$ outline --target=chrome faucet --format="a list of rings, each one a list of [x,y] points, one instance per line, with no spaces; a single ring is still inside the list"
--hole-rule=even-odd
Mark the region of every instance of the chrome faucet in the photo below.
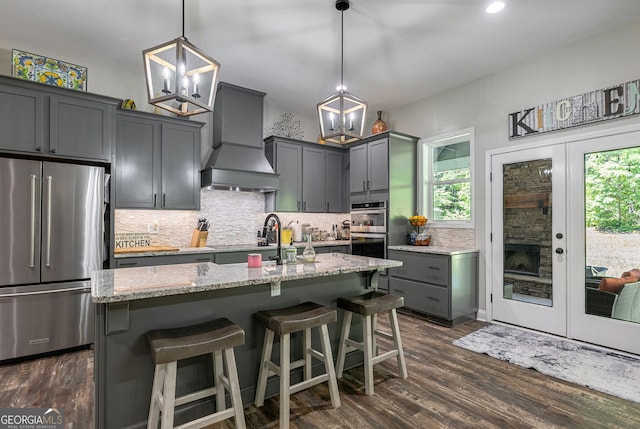
[[[273,213],[267,214],[263,228],[262,237],[266,237],[266,233],[269,228],[269,222],[272,217],[275,221],[277,226],[276,236],[277,244],[277,252],[276,256],[270,256],[268,260],[275,260],[277,265],[282,265],[281,252],[281,233],[282,225],[280,220],[278,216]]]

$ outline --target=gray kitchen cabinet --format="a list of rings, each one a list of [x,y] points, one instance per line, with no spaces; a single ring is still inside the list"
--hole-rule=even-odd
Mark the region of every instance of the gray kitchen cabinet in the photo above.
[[[30,154],[40,154],[52,157],[91,160],[111,163],[113,143],[115,139],[115,114],[118,100],[106,97],[64,89],[56,88],[12,78],[0,77],[0,127],[2,131],[0,138],[0,150]]]
[[[246,263],[248,259],[248,254],[253,253],[262,254],[262,261],[267,261],[270,256],[276,256],[277,252],[277,247],[272,247],[262,250],[256,250],[236,252],[225,252],[215,253],[214,263],[221,264]]]
[[[388,200],[390,219],[397,216],[408,216],[415,212],[416,174],[416,158],[418,138],[394,131],[389,131],[366,138],[359,142],[349,145],[349,198],[351,203],[358,202],[377,201]]]
[[[359,192],[382,191],[388,189],[389,183],[388,150],[388,139],[384,138],[350,148],[350,190],[352,193]]]
[[[302,211],[302,147],[296,144],[275,140],[268,141],[265,145],[266,157],[274,169],[279,175],[279,188],[275,193],[275,199],[274,206],[267,211],[280,211],[291,212]]]
[[[60,95],[50,95],[50,127],[49,152],[60,156],[111,161],[111,155],[114,137],[114,130],[115,106],[101,102]]]
[[[302,191],[303,199],[302,210],[306,212],[324,212],[326,209],[326,151],[320,148],[307,147],[303,147],[302,172]]]
[[[439,254],[393,250],[388,250],[388,259],[403,261],[403,266],[389,269],[389,293],[403,295],[405,299],[404,309],[425,316],[429,319],[448,326],[452,326],[466,321],[475,319],[478,306],[478,252],[466,252],[447,254]]]
[[[124,268],[150,266],[178,264],[214,262],[214,253],[197,253],[195,254],[176,254],[168,255],[148,256],[136,257],[116,258],[116,268]]]
[[[170,118],[164,118],[144,113],[118,111],[117,125],[115,183],[115,208],[147,209],[175,209],[198,210],[200,205],[200,135],[202,123]]]
[[[265,139],[265,146],[266,156],[276,173],[280,174],[280,186],[273,197],[267,196],[267,211],[278,211],[331,212],[340,213],[348,211],[345,197],[346,191],[344,149],[340,147],[328,146],[320,146],[314,143],[273,136]]]
[[[327,151],[326,156],[326,175],[325,180],[326,194],[326,212],[335,213],[343,213],[348,211],[348,205],[345,198],[345,190],[347,181],[344,176],[346,176],[345,157],[345,152]]]

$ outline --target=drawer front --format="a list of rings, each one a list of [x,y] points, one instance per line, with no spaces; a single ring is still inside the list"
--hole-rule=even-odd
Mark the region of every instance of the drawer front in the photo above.
[[[263,250],[240,252],[224,252],[215,254],[215,264],[222,264],[247,263],[249,253],[258,253],[262,255],[262,260],[267,261],[270,256],[276,256],[278,250],[272,248],[268,250]]]
[[[200,254],[170,255],[123,258],[116,259],[116,267],[121,268],[146,266],[169,265],[174,264],[197,263],[214,262],[213,253],[204,253]]]
[[[414,281],[392,277],[390,280],[390,293],[405,296],[405,307],[436,316],[446,319],[450,319],[449,309],[450,307],[449,302],[448,289]]]
[[[390,250],[388,253],[388,258],[394,260],[399,260],[403,262],[403,266],[390,269],[390,275],[396,277],[445,286],[449,286],[449,276],[450,258],[449,256],[407,252]]]

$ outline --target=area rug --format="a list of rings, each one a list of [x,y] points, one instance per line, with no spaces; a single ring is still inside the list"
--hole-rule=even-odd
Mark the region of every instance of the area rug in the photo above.
[[[528,368],[532,368],[544,374],[584,386],[631,401],[640,403],[640,359],[579,343],[503,325],[491,324],[455,341],[454,345]]]

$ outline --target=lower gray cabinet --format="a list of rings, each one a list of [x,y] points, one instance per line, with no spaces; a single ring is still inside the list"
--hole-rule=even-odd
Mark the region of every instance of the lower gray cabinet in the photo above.
[[[270,256],[276,256],[277,252],[277,248],[271,247],[264,250],[257,250],[237,252],[226,252],[216,253],[214,262],[217,264],[221,264],[246,263],[248,259],[247,257],[250,253],[255,254],[253,253],[262,254],[262,261],[268,261]]]
[[[179,254],[171,255],[149,256],[136,257],[116,258],[116,268],[140,267],[147,266],[165,265],[191,263],[197,263],[214,262],[214,253],[199,253],[195,254]]]
[[[406,251],[388,250],[388,259],[403,261],[403,266],[389,269],[389,293],[405,296],[405,309],[425,316],[436,322],[449,326],[453,326],[462,322],[475,319],[478,307],[478,252],[454,253],[448,255]]]

